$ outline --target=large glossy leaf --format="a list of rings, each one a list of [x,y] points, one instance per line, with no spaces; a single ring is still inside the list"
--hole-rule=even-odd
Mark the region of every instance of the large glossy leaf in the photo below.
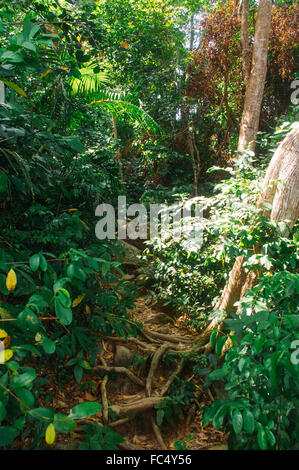
[[[85,402],[77,405],[71,410],[71,412],[68,417],[71,419],[76,419],[89,417],[98,412],[102,407],[99,403],[93,402]]]

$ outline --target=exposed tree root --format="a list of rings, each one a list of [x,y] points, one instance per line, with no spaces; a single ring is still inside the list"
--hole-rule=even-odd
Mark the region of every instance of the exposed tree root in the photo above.
[[[117,427],[125,424],[129,422],[133,417],[132,415],[132,417],[128,417],[126,418],[120,419],[109,424],[109,426],[115,428],[113,427]]]
[[[157,368],[159,361],[161,357],[167,349],[171,348],[173,346],[169,343],[165,343],[161,345],[161,346],[154,354],[146,382],[146,396],[151,396],[152,379]]]
[[[103,410],[102,408],[103,420],[106,425],[107,424],[109,419],[108,416],[108,409],[109,407],[107,395],[106,386],[108,379],[108,377],[107,374],[104,378],[102,383],[101,384],[101,390],[102,404]]]
[[[120,449],[127,450],[141,450],[140,448],[131,443],[127,441],[124,442],[119,444]]]
[[[145,331],[147,335],[151,337],[155,340],[165,341],[176,344],[181,343],[186,343],[190,344],[191,342],[192,341],[188,338],[187,338],[160,333],[152,331],[142,330]]]
[[[160,393],[160,396],[165,396],[174,379],[180,374],[183,368],[184,364],[184,360],[181,360],[178,365],[174,373],[171,375],[162,389]]]
[[[100,369],[104,370],[108,372],[115,372],[120,374],[124,374],[134,383],[139,386],[144,387],[145,386],[144,382],[135,375],[135,374],[125,367],[116,366],[114,367],[99,365],[94,368],[94,370]]]
[[[163,402],[163,397],[157,396],[145,398],[126,404],[120,406],[116,405],[111,406],[112,411],[116,414],[116,416],[120,418],[136,416],[136,415],[150,410],[157,404]]]
[[[128,338],[118,337],[120,336],[114,337],[110,336],[105,339],[115,342],[124,343],[132,342],[134,343],[141,348],[145,350],[153,351],[154,350],[151,346],[144,342],[134,337],[130,336],[126,337]]]
[[[152,415],[151,417],[151,422],[154,433],[159,444],[162,450],[167,450],[167,448],[166,444],[165,444],[163,439],[159,428],[155,421],[154,417]]]
[[[106,387],[108,380],[108,376],[106,375],[103,380],[100,387],[101,391],[102,405],[102,410],[103,420],[104,424],[108,424],[109,417],[108,416],[108,411],[109,405],[107,395]],[[101,351],[100,355],[100,359],[102,363],[103,367],[107,367],[107,364],[103,356],[103,351]],[[103,342],[103,347],[105,350],[105,345]]]

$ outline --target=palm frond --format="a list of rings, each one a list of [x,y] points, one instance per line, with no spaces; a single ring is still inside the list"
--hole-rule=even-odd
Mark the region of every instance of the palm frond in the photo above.
[[[94,73],[94,67],[90,66],[80,70],[81,78],[72,78],[71,85],[71,93],[74,95],[82,95],[88,103],[97,104],[106,109],[115,116],[121,119],[125,118],[131,121],[137,122],[144,130],[157,134],[164,134],[160,127],[155,121],[147,112],[143,110],[136,95],[131,93],[119,92],[104,90],[102,88],[103,83],[109,82],[108,74],[105,72]]]
[[[112,92],[101,91],[98,95],[96,100],[92,101],[91,104],[99,105],[104,108],[111,112],[112,114],[120,119],[126,118],[127,119],[138,123],[144,130],[157,134],[163,134],[162,130],[155,120],[139,106],[130,101],[130,95]]]
[[[94,67],[87,67],[80,70],[81,77],[77,78],[73,77],[70,84],[71,86],[71,93],[74,95],[84,95],[88,100],[90,96],[93,96],[94,94],[99,92],[103,83],[108,83],[109,79],[107,72],[103,71],[104,72],[94,72]]]

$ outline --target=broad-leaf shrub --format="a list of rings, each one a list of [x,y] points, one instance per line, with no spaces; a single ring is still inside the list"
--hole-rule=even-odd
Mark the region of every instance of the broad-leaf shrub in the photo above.
[[[208,374],[207,385],[215,380],[222,381],[227,395],[227,399],[217,400],[204,410],[203,425],[211,422],[216,429],[223,426],[229,433],[229,446],[233,449],[298,449],[299,445],[298,409],[299,401],[299,318],[298,314],[299,298],[299,275],[285,271],[279,271],[272,276],[271,273],[265,274],[258,285],[246,294],[241,303],[241,312],[226,321],[227,328],[235,333],[232,348],[226,353],[223,366]]]

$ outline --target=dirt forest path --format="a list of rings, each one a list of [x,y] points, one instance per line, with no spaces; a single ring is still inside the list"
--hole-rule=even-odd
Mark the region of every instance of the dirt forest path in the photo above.
[[[174,450],[180,445],[189,450],[225,449],[227,436],[209,426],[203,428],[201,423],[202,407],[210,403],[214,398],[211,391],[203,388],[203,379],[193,374],[188,359],[184,359],[184,353],[192,350],[195,333],[183,326],[183,321],[163,306],[155,304],[148,298],[146,285],[137,288],[139,295],[136,299],[134,308],[129,311],[130,319],[140,324],[137,337],[123,338],[115,335],[99,339],[101,348],[95,369],[85,374],[79,386],[74,379],[62,385],[57,382],[57,373],[47,374],[49,382],[44,390],[40,400],[40,406],[49,406],[49,400],[58,413],[68,413],[73,406],[84,401],[99,401],[102,405],[102,410],[81,425],[94,422],[111,427],[116,432],[122,435],[125,440],[118,449],[139,450],[156,450],[165,449]],[[168,410],[160,405],[169,394],[178,393],[180,383],[193,384],[194,396],[185,406],[183,402]],[[83,435],[80,425],[72,436],[58,435],[54,448],[66,450],[76,449],[82,440]],[[135,260],[139,250],[128,250],[124,264],[126,273],[125,280],[136,284],[139,273]],[[187,393],[185,387],[182,397]]]
[[[175,449],[174,442],[179,441],[185,441],[182,445],[191,450],[225,449],[227,438],[221,431],[217,431],[210,426],[203,428],[201,424],[202,406],[209,404],[213,398],[211,392],[203,389],[203,381],[191,375],[187,364],[183,367],[170,365],[160,356],[159,362],[155,363],[154,356],[161,350],[167,351],[167,344],[172,347],[184,350],[186,345],[190,346],[193,336],[187,328],[183,327],[180,321],[167,321],[173,318],[163,311],[163,307],[150,303],[144,292],[135,300],[135,307],[130,313],[132,319],[144,325],[144,333],[147,337],[141,338],[142,344],[131,343],[121,346],[147,359],[148,365],[143,373],[145,384],[145,388],[133,386],[127,378],[120,379],[114,387],[119,389],[110,395],[111,402],[123,407],[132,407],[137,403],[147,399],[147,385],[153,363],[157,367],[152,375],[150,396],[154,398],[166,395],[166,390],[170,390],[169,381],[178,376],[195,384],[196,392],[196,399],[192,401],[190,405],[182,408],[181,412],[173,416],[173,423],[169,423],[166,419],[158,428],[155,423],[158,410],[152,407],[148,409],[144,408],[142,414],[138,413],[133,419],[118,427],[117,431],[121,433],[129,443],[128,448],[135,448],[144,450]],[[116,357],[116,362],[123,359]],[[115,356],[119,348],[115,348]],[[145,345],[149,348],[147,352]]]

